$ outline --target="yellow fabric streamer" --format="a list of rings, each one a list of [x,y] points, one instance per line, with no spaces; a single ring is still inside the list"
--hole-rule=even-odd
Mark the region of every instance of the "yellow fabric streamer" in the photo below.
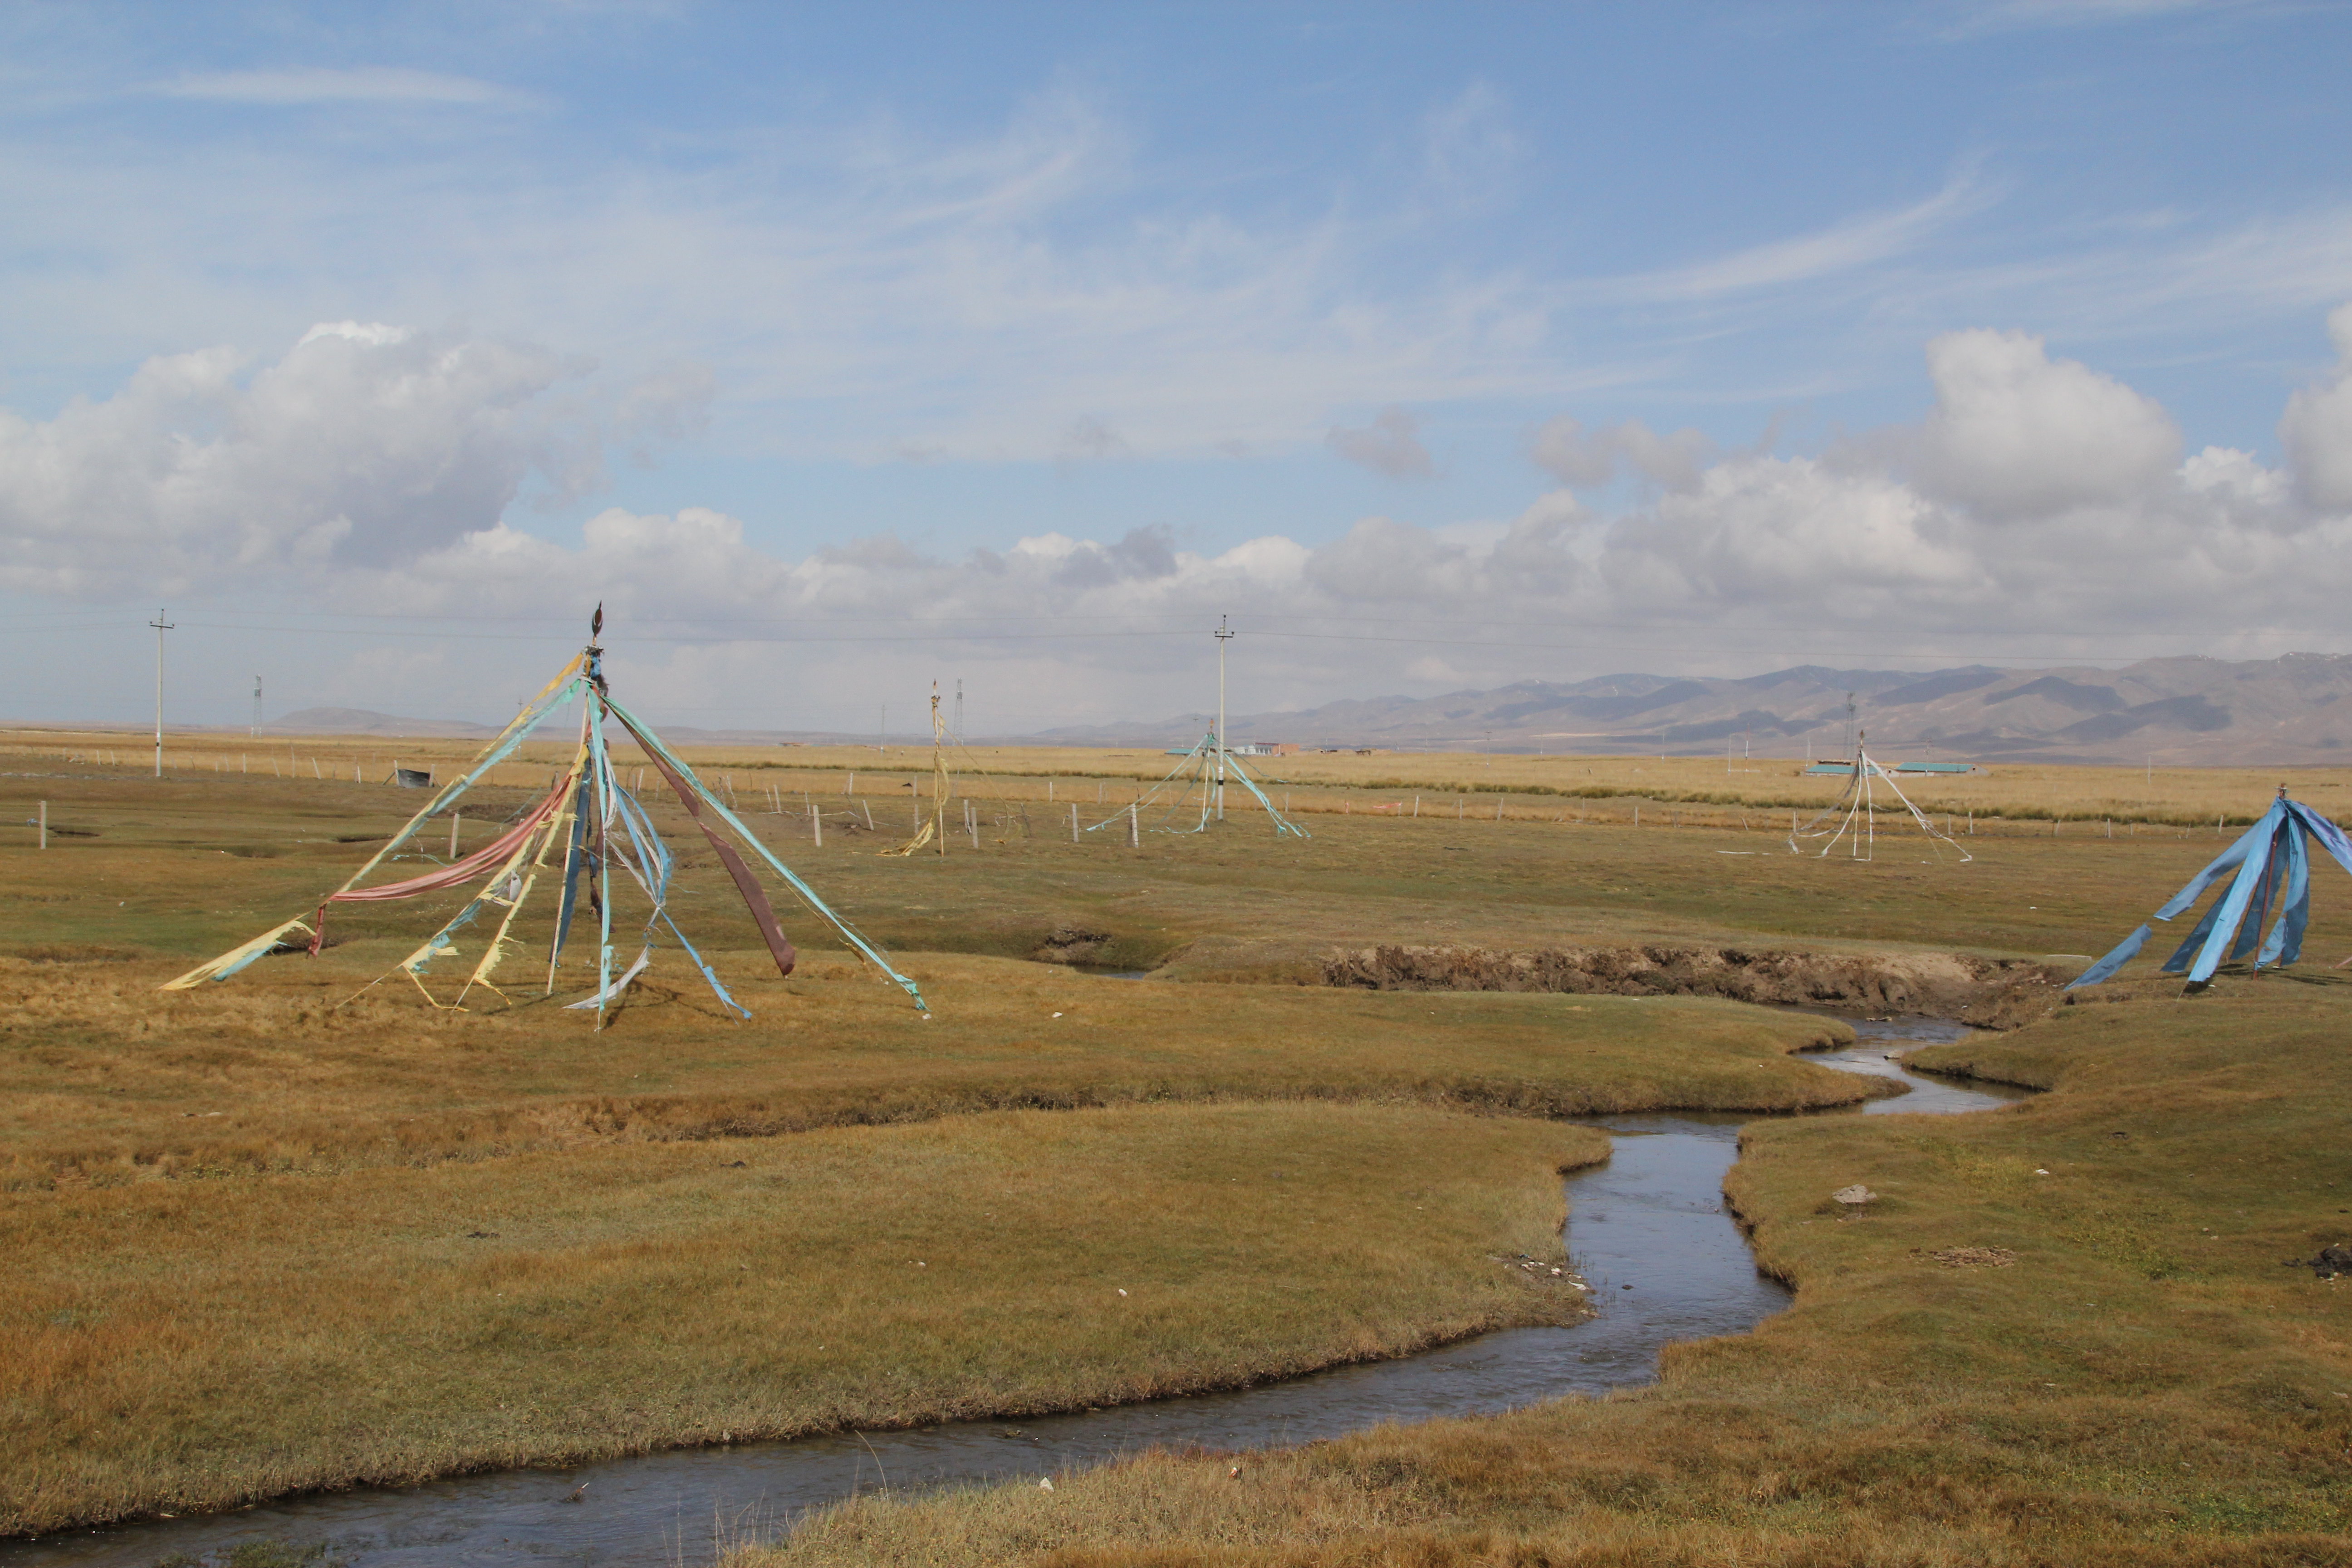
[[[181,990],[191,989],[224,972],[239,966],[278,944],[288,932],[299,930],[307,936],[313,934],[311,926],[299,916],[164,984],[163,990]]]
[[[315,934],[307,922],[298,917],[161,986],[165,991],[191,989],[208,981],[223,979],[274,945],[291,929]],[[587,655],[576,654],[476,756],[475,768],[499,751],[522,725],[537,721],[539,706],[583,670]],[[425,805],[372,858],[320,903],[323,905],[336,894],[349,892],[413,836],[422,824],[451,796],[446,790]]]

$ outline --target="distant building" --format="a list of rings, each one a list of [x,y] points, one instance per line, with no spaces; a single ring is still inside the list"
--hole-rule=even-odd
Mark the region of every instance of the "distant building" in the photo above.
[[[1296,743],[1263,741],[1236,742],[1226,748],[1229,754],[1245,756],[1275,756],[1295,754],[1300,749]]]
[[[1913,762],[1880,764],[1885,773],[1898,774],[1959,774],[1978,772],[1977,765],[1958,763]],[[1851,776],[1856,765],[1852,760],[1824,759],[1810,764],[1803,772],[1809,775]]]

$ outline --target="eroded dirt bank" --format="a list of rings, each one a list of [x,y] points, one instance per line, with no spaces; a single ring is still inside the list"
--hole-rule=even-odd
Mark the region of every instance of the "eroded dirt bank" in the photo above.
[[[1331,954],[1323,964],[1325,984],[1383,990],[1469,990],[1633,995],[1703,995],[1753,1003],[1834,1006],[1878,1014],[1947,1016],[1980,1028],[2012,1029],[2049,1010],[2069,975],[2034,961],[1990,959],[1963,954],[1869,954],[1655,945],[1499,952],[1474,946],[1381,946]]]

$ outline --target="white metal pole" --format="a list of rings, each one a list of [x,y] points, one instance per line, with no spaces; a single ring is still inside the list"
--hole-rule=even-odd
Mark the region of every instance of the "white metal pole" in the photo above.
[[[1219,645],[1219,690],[1216,740],[1215,816],[1217,820],[1223,821],[1224,790],[1226,773],[1226,705],[1225,646],[1234,635],[1227,627],[1227,617],[1222,614],[1220,626],[1216,635]]]
[[[155,722],[155,754],[154,773],[159,780],[163,775],[163,633],[174,627],[165,618],[165,611],[159,606],[158,617],[149,624],[156,630]]]

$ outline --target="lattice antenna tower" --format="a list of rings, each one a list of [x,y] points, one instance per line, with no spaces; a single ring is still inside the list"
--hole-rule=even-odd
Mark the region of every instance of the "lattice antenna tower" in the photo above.
[[[1875,858],[1875,817],[1882,809],[1893,815],[1898,805],[1928,837],[1958,849],[1962,864],[1973,859],[1966,848],[1948,833],[1937,828],[1932,820],[1906,796],[1886,769],[1867,755],[1865,731],[1856,731],[1848,785],[1835,803],[1801,827],[1792,826],[1788,842],[1791,854],[1802,854],[1799,839],[1823,839],[1819,857],[1826,858],[1842,841],[1848,845],[1851,858],[1866,861]],[[1882,805],[1877,797],[1881,784],[1897,804]]]
[[[1225,739],[1225,647],[1237,634],[1230,628],[1229,617],[1221,616],[1219,626],[1211,634],[1217,639],[1219,662],[1218,708],[1214,726],[1159,781],[1150,786],[1129,806],[1086,829],[1090,832],[1124,823],[1133,832],[1187,834],[1206,831],[1213,823],[1223,820],[1225,784],[1236,780],[1265,810],[1280,836],[1312,837],[1281,812],[1232,752]],[[1139,814],[1152,806],[1161,813],[1159,825],[1142,828]],[[1190,818],[1197,797],[1197,817],[1185,826],[1174,826],[1180,815]]]

